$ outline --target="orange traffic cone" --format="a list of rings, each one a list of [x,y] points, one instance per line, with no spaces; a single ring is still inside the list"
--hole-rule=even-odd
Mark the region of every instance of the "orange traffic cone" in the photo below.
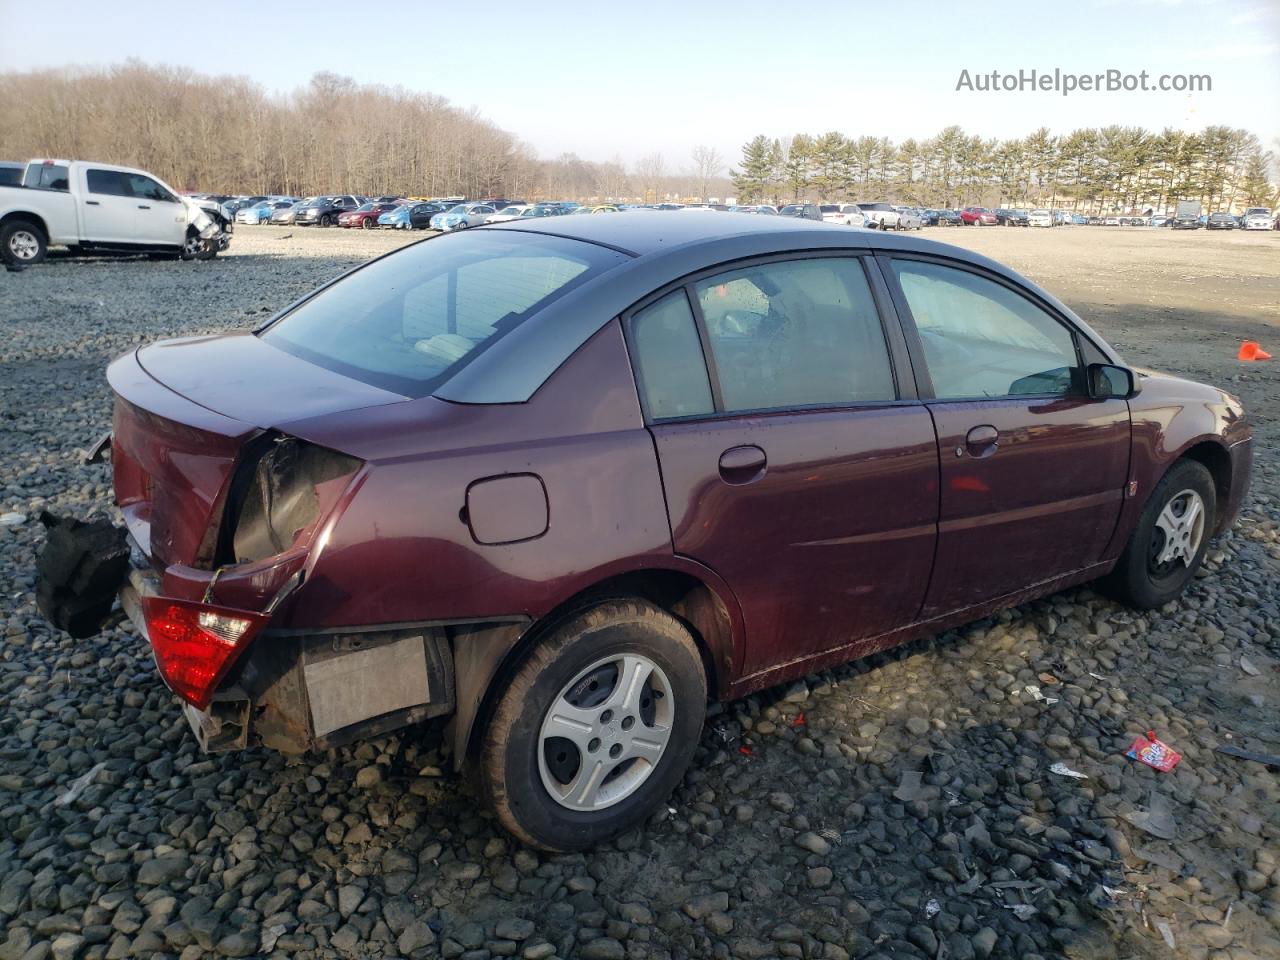
[[[1246,341],[1242,343],[1237,356],[1239,361],[1254,361],[1267,360],[1271,359],[1271,354],[1263,350],[1257,341]]]

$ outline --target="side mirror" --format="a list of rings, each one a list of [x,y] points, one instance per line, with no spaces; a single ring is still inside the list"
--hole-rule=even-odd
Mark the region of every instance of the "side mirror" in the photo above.
[[[1095,363],[1088,366],[1087,371],[1090,398],[1099,399],[1131,399],[1139,394],[1141,389],[1136,375],[1131,369],[1116,365],[1101,363]]]

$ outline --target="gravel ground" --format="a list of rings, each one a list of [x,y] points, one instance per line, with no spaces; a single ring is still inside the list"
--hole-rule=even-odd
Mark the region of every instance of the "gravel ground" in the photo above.
[[[517,846],[479,809],[468,786],[453,777],[430,729],[292,761],[264,751],[202,757],[141,643],[119,628],[82,642],[55,636],[34,611],[33,559],[43,536],[32,518],[43,507],[80,514],[109,505],[108,470],[77,464],[77,452],[109,425],[109,394],[101,372],[108,359],[152,338],[250,325],[344,268],[406,241],[406,235],[242,227],[229,254],[207,264],[59,259],[20,274],[0,274],[0,508],[28,518],[0,532],[0,818],[0,959],[180,956],[639,958],[971,958],[1280,957],[1280,786],[1277,769],[1215,752],[1222,743],[1280,754],[1280,477],[1277,473],[1280,362],[1244,366],[1233,359],[1240,338],[1259,339],[1280,357],[1280,236],[1073,227],[1054,230],[932,230],[933,235],[984,251],[1037,279],[1097,325],[1130,360],[1217,382],[1244,397],[1259,431],[1253,496],[1181,603],[1142,615],[1080,589],[713,711],[688,778],[651,824],[587,855],[549,857]],[[1161,774],[1122,756],[1134,736],[1150,729],[1184,755],[1173,773]],[[1086,778],[1051,772],[1057,762]]]

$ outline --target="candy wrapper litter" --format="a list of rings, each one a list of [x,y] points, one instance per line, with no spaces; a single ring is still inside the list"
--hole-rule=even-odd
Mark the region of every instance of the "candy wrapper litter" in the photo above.
[[[1138,736],[1125,755],[1131,758],[1136,759],[1162,772],[1169,772],[1181,759],[1181,755],[1155,737],[1155,733],[1149,730],[1146,737]]]

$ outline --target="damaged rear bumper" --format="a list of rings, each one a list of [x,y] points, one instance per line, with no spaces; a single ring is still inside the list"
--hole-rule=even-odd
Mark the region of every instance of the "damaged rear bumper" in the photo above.
[[[341,628],[327,631],[279,629],[269,624],[240,655],[204,710],[184,702],[184,713],[202,748],[210,753],[261,745],[289,754],[331,747],[455,712],[455,677],[447,626],[385,625]],[[102,522],[93,525],[50,517],[51,539],[63,544],[60,563],[41,563],[41,588],[57,599],[86,583],[93,594],[76,593],[77,611],[90,599],[94,617],[85,619],[79,637],[95,633],[117,599],[136,632],[155,649],[144,612],[144,601],[155,597],[215,605],[212,593],[240,608],[270,614],[301,578],[303,555],[278,558],[276,563],[229,568],[220,576],[178,565],[160,572],[149,564],[145,525],[126,532]]]
[[[290,754],[331,747],[381,734],[430,718],[452,713],[455,705],[453,662],[445,627],[387,627],[347,628],[330,632],[267,630],[247,649],[205,710],[184,702],[183,709],[191,729],[205,752],[221,752],[259,745]],[[149,570],[133,569],[120,592],[121,605],[136,631],[150,643],[141,601],[147,596],[160,596],[160,578]]]

